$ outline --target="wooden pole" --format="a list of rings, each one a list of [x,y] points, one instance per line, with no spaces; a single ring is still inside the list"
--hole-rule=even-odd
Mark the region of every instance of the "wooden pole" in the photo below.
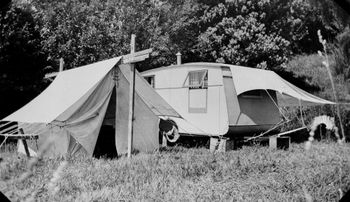
[[[117,149],[117,144],[116,144],[118,140],[117,137],[117,127],[118,123],[117,122],[118,118],[117,120],[118,114],[118,85],[119,85],[118,82],[119,82],[118,79],[118,69],[119,67],[117,65],[113,68],[115,68],[114,73],[115,89],[115,123],[114,121],[115,125],[114,124],[115,128],[115,132],[114,137],[115,135],[115,140],[114,144]],[[116,148],[117,152],[117,156],[118,155],[118,151]]]
[[[62,72],[64,67],[64,60],[65,59],[61,58],[59,60],[59,72]]]
[[[25,138],[23,138],[22,140],[21,138],[25,151],[28,158],[30,157],[30,154],[27,143]],[[19,129],[18,132],[20,134],[24,134],[24,133],[23,129]]]
[[[59,60],[59,68],[58,72],[54,72],[46,74],[44,78],[47,79],[53,80],[52,79],[52,77],[56,77],[58,74],[58,73],[63,71],[64,65],[64,60],[65,59],[61,58]]]
[[[130,69],[129,96],[129,116],[128,125],[128,158],[131,158],[132,147],[133,137],[133,129],[134,109],[134,102],[135,82],[135,69],[134,64],[130,63]],[[136,46],[135,41],[136,36],[137,35],[133,34],[131,36],[131,42],[130,46],[131,50],[131,54],[135,53]]]

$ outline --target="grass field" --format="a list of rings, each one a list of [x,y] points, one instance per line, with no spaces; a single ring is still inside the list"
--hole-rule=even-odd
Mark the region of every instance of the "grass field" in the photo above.
[[[188,149],[177,147],[167,151],[157,152],[150,154],[140,154],[133,156],[132,160],[122,157],[117,160],[93,159],[86,159],[79,157],[70,160],[60,173],[57,169],[63,159],[47,159],[40,161],[34,169],[33,175],[22,181],[18,180],[27,168],[27,158],[12,151],[2,151],[0,167],[0,190],[13,201],[115,201],[119,200],[132,201],[286,201],[305,201],[311,196],[314,201],[339,201],[340,194],[339,189],[345,192],[350,188],[350,144],[340,145],[335,143],[315,142],[310,151],[304,151],[304,144],[292,144],[291,149],[287,151],[281,150],[271,150],[266,147],[254,146],[244,147],[239,150],[222,153],[211,153],[205,148]],[[55,181],[53,190],[51,182]],[[56,170],[54,180],[53,175]]]

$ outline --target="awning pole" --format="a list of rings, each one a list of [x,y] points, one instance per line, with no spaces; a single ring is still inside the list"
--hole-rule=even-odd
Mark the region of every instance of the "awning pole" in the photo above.
[[[284,115],[282,111],[278,105],[272,97],[268,91],[268,90],[265,89],[265,90],[272,101],[279,111],[281,115],[282,115],[285,120],[288,120],[288,118]]]
[[[301,101],[302,100],[298,99],[299,103],[300,114],[302,123],[302,126],[305,126],[305,122],[304,121],[302,108]]]

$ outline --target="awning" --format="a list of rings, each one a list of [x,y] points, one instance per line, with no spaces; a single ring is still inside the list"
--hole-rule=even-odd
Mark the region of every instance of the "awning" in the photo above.
[[[231,65],[230,67],[232,74],[235,87],[238,96],[239,95],[247,91],[256,90],[273,90],[279,93],[277,96],[279,105],[308,105],[331,104],[335,104],[335,103],[318,97],[311,94],[295,86],[282,78],[274,72],[269,70],[264,70],[260,69],[237,66]]]

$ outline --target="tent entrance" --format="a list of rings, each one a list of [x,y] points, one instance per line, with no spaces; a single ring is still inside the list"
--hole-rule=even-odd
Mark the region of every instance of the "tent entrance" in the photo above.
[[[114,158],[118,156],[115,144],[115,130],[113,126],[109,125],[102,125],[100,130],[99,134],[94,151],[93,156],[97,158],[105,157],[108,158]]]
[[[99,132],[94,151],[93,156],[97,158],[105,157],[108,158],[114,158],[118,156],[117,149],[116,149],[115,128],[115,108],[116,110],[115,104],[115,100],[116,94],[115,87],[114,87],[108,106],[102,125]]]

